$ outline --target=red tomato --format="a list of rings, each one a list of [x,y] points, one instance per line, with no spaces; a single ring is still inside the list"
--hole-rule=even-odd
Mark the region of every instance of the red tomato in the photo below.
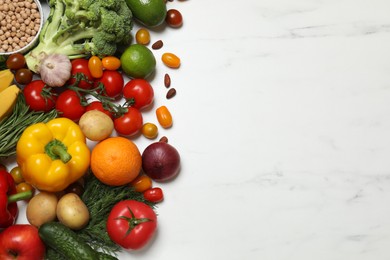
[[[155,188],[151,188],[143,192],[143,195],[145,199],[151,202],[156,202],[154,203],[160,202],[162,201],[164,197],[162,189],[158,187],[153,187]]]
[[[78,121],[80,118],[84,113],[86,109],[82,104],[82,101],[76,92],[72,90],[68,89],[61,93],[58,97],[56,105],[56,109],[60,112],[60,116],[68,118],[74,121]]]
[[[53,89],[47,87],[45,83],[41,80],[34,80],[25,86],[23,90],[23,94],[25,98],[26,102],[30,107],[31,110],[36,111],[42,111],[46,112],[49,111],[55,107],[56,100],[57,98],[56,94]]]
[[[133,200],[123,200],[116,204],[112,209],[107,220],[107,231],[110,238],[116,243],[126,249],[136,250],[145,246],[151,239],[154,235],[157,227],[157,216],[151,207],[141,202]]]
[[[77,73],[83,73],[86,78],[86,80],[81,80],[78,85],[78,87],[85,89],[90,89],[93,85],[93,78],[90,72],[88,65],[88,61],[89,60],[80,58],[81,59],[75,59],[71,61],[72,66],[71,73],[71,77],[68,83],[69,84],[74,84],[75,81],[75,77]]]
[[[134,100],[134,104],[132,104],[132,107],[134,107],[138,109],[142,109],[147,107],[153,102],[154,96],[154,91],[152,87],[148,81],[144,79],[133,79],[126,83],[126,84],[123,89],[123,95],[127,100],[132,99]]]
[[[114,127],[118,134],[122,135],[129,136],[133,135],[139,132],[143,125],[143,118],[141,112],[137,109],[133,107],[129,107],[127,112],[114,120]]]
[[[111,112],[107,110],[103,107],[103,105],[101,101],[94,101],[90,103],[89,103],[87,107],[86,108],[86,112],[92,110],[98,110],[106,114],[112,118],[113,120],[114,118]]]
[[[99,84],[99,82],[103,84],[107,96],[110,97],[115,98],[119,97],[122,93],[122,91],[124,84],[124,80],[121,73],[117,71],[105,70],[103,73],[102,77],[97,80],[95,84]]]

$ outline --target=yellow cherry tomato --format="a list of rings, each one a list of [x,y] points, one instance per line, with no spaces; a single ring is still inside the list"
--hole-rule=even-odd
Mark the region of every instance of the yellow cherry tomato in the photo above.
[[[107,56],[102,58],[102,65],[104,69],[109,70],[118,70],[120,68],[121,64],[120,59],[114,56]]]
[[[10,172],[11,176],[12,176],[15,183],[15,184],[19,184],[25,181],[22,174],[21,168],[19,166],[15,166],[17,167],[12,168]]]
[[[135,191],[139,192],[143,192],[151,188],[152,186],[152,179],[146,175],[142,174],[143,175],[140,175],[130,183],[130,186],[134,187]]]
[[[151,123],[145,123],[142,127],[141,131],[143,135],[147,138],[152,139],[156,138],[158,134],[158,128],[155,124]]]
[[[164,53],[161,58],[163,63],[167,66],[171,68],[179,68],[181,63],[180,58],[174,54],[172,53]]]
[[[103,67],[102,62],[100,58],[96,56],[91,56],[88,61],[88,67],[90,72],[92,76],[92,77],[97,78],[101,78],[103,74]]]
[[[173,123],[172,116],[170,112],[166,106],[160,106],[160,107],[156,109],[156,113],[157,119],[159,123],[163,128],[167,128],[171,127]]]
[[[141,28],[136,33],[136,42],[140,44],[145,45],[149,44],[150,40],[150,34],[148,30],[147,29]]]
[[[32,191],[33,194],[35,192],[35,188],[30,184],[26,182],[21,182],[23,183],[20,183],[16,185],[16,189],[17,193],[20,193],[28,191]]]

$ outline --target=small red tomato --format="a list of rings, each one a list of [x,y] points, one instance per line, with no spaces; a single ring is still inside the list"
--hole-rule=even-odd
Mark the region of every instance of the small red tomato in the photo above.
[[[26,66],[26,62],[25,58],[22,54],[18,53],[14,53],[16,54],[12,54],[7,58],[6,63],[7,68],[11,69],[12,70],[17,70],[25,67]]]
[[[23,85],[25,85],[31,82],[33,78],[33,74],[32,71],[27,68],[20,68],[22,69],[18,69],[15,73],[15,81],[20,84]]]
[[[86,110],[84,106],[82,105],[81,100],[77,93],[77,92],[74,91],[69,89],[61,93],[58,97],[56,105],[56,109],[57,109],[61,117],[65,117],[70,119],[74,121],[78,121],[85,111]]]
[[[56,94],[53,89],[49,87],[41,80],[34,80],[25,86],[23,90],[23,94],[25,98],[26,102],[30,107],[31,110],[36,111],[42,111],[47,112],[54,108],[57,98]]]
[[[72,64],[71,74],[71,78],[69,79],[68,84],[74,84],[76,80],[76,78],[75,78],[78,73],[82,74],[85,78],[85,80],[81,80],[78,85],[78,87],[85,89],[90,89],[93,85],[93,78],[90,72],[88,65],[88,61],[89,60],[80,58],[81,59],[76,59],[72,60],[71,64]]]
[[[118,134],[126,136],[129,136],[134,135],[139,132],[143,125],[143,118],[141,112],[137,109],[133,107],[129,107],[127,112],[114,120],[114,127]]]
[[[86,112],[92,110],[98,110],[104,113],[109,116],[110,116],[111,119],[114,119],[113,114],[111,112],[104,108],[104,107],[101,101],[92,101],[91,104],[90,102],[86,108]]]
[[[161,188],[157,187],[155,187],[150,189],[149,189],[143,192],[143,195],[145,199],[151,202],[155,202],[156,203],[161,202],[164,198],[163,192]]]
[[[157,217],[152,208],[144,203],[134,200],[123,200],[114,205],[108,217],[106,227],[109,237],[116,243],[125,249],[134,250],[140,249],[146,245],[151,240],[155,233],[157,226]]]
[[[121,73],[117,71],[105,70],[103,73],[102,77],[98,79],[95,83],[96,85],[100,83],[104,84],[105,93],[108,97],[117,98],[122,94],[122,90],[124,85],[124,81],[123,77]]]
[[[183,18],[181,13],[177,10],[175,9],[170,9],[167,11],[166,18],[166,23],[170,26],[176,28],[182,26],[183,22]]]
[[[132,79],[126,83],[123,89],[123,95],[127,101],[128,100],[132,99],[133,100],[133,104],[131,106],[141,110],[142,109],[148,107],[153,102],[154,96],[154,92],[153,88],[147,80],[143,79]]]

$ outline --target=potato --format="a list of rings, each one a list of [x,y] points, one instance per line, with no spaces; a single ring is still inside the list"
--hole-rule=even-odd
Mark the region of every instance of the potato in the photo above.
[[[74,230],[78,230],[86,226],[89,220],[90,215],[88,209],[84,203],[77,194],[73,193],[68,193],[63,195],[58,202],[56,212],[58,220],[63,224],[68,227]]]
[[[98,110],[91,110],[84,113],[81,117],[78,123],[81,129],[84,134],[89,140],[96,141],[100,141],[105,139],[110,136],[113,131],[114,127],[113,120],[109,116],[102,112]]]
[[[58,201],[57,196],[53,193],[42,191],[34,196],[28,203],[26,211],[26,216],[29,223],[34,226],[38,227],[44,223],[52,221],[56,219],[56,209]]]

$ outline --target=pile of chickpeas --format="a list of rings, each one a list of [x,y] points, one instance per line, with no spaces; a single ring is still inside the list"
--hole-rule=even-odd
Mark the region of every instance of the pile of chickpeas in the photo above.
[[[32,0],[0,0],[0,53],[16,51],[24,47],[32,41],[37,34],[38,34],[41,20],[41,16],[37,4]]]

